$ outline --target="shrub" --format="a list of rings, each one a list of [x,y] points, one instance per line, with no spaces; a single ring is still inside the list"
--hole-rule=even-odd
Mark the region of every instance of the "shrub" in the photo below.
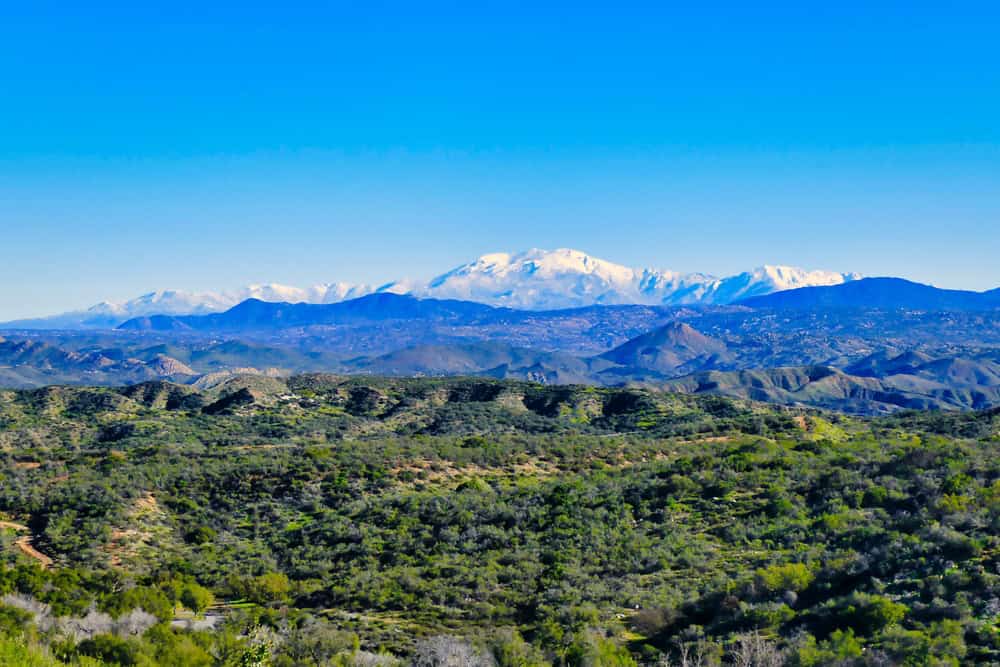
[[[769,594],[787,591],[799,592],[807,588],[812,582],[815,576],[804,563],[789,563],[770,566],[756,571],[755,582],[758,589]]]

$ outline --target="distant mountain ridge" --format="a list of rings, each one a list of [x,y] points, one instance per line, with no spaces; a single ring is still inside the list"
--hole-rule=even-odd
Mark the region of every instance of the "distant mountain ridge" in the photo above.
[[[278,303],[249,299],[221,313],[179,316],[159,315],[129,319],[117,328],[124,331],[190,331],[237,332],[393,320],[430,320],[437,321],[460,320],[464,323],[499,310],[491,306],[467,301],[432,299],[419,299],[413,296],[388,293],[375,293],[347,301],[332,304]]]
[[[753,308],[800,309],[873,308],[948,311],[986,310],[1000,307],[1000,289],[983,292],[943,289],[898,278],[881,277],[877,278],[866,278],[831,286],[810,286],[739,300],[738,304]]]
[[[807,270],[786,266],[766,266],[723,278],[700,273],[684,274],[668,270],[622,266],[572,249],[545,250],[533,249],[515,254],[501,253],[488,254],[427,281],[398,280],[381,285],[336,282],[301,288],[272,283],[252,285],[237,290],[217,292],[192,292],[180,290],[158,290],[124,302],[102,302],[88,309],[45,318],[7,323],[9,328],[112,328],[129,319],[157,315],[178,316],[211,314],[224,311],[250,299],[266,302],[300,303],[328,305],[382,292],[424,298],[470,301],[500,307],[539,311],[591,306],[635,304],[644,305],[727,304],[742,299],[800,287],[839,284],[859,279],[859,274]]]
[[[588,309],[645,308],[637,305],[600,306],[544,311],[498,307],[469,300],[426,298],[388,292],[376,293],[332,304],[280,303],[249,299],[223,312],[198,315],[157,315],[129,319],[117,328],[125,331],[174,332],[247,333],[322,326],[395,321],[408,321],[416,323],[449,323],[456,326],[477,327],[520,321],[533,315],[582,312]],[[863,278],[838,285],[794,289],[740,300],[730,307],[760,310],[806,311],[835,313],[844,309],[934,311],[980,311],[1000,308],[1000,289],[984,292],[946,290],[896,278]],[[701,333],[672,324],[664,330],[647,332],[647,338],[663,335],[690,339],[696,348],[706,342],[696,339]],[[681,306],[647,306],[660,310],[664,316]],[[653,349],[659,343],[652,343],[642,354],[655,355]],[[700,350],[706,357],[713,350]],[[638,365],[651,369],[648,363]]]

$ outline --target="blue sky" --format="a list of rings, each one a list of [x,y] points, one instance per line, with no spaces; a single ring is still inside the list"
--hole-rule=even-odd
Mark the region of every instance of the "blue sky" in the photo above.
[[[1000,10],[987,3],[768,3],[764,8],[722,3],[334,3],[98,3],[91,7],[33,1],[5,8],[0,42],[0,319],[49,313],[164,287],[211,289],[262,281],[308,284],[337,280],[380,281],[405,276],[426,277],[486,252],[534,247],[574,247],[620,263],[726,274],[767,263],[900,275],[944,286],[982,289],[1000,286],[1000,60],[996,47]]]

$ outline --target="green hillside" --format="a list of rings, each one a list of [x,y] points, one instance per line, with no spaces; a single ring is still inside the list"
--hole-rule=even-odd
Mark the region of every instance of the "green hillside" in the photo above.
[[[223,665],[664,665],[668,664],[909,665],[994,664],[1000,661],[1000,458],[1000,413],[907,413],[864,419],[712,396],[476,379],[387,379],[309,375],[286,379],[246,376],[203,391],[159,382],[119,389],[60,387],[0,393],[0,655],[31,655],[24,664]]]

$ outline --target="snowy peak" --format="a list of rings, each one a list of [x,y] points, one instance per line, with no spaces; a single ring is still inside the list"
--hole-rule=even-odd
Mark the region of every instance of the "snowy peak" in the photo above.
[[[463,278],[471,279],[510,280],[530,278],[534,280],[584,276],[590,276],[611,284],[627,284],[635,280],[637,270],[590,256],[580,251],[569,249],[559,249],[552,251],[533,249],[514,255],[499,253],[485,255],[474,261],[456,268],[432,280],[429,284],[431,290]]]
[[[862,275],[855,273],[840,273],[825,271],[809,271],[795,267],[778,265],[764,265],[750,272],[755,282],[770,284],[774,291],[780,291],[810,286],[831,286],[854,280],[860,279]]]
[[[640,284],[647,275],[648,271],[634,269],[596,258],[577,250],[561,249],[550,251],[532,249],[515,255],[503,253],[488,254],[432,279],[425,288],[412,291],[415,295],[469,300],[517,308],[538,309],[562,308],[603,303],[639,303]]]
[[[307,288],[301,288],[274,283],[250,285],[237,290],[220,292],[189,292],[181,290],[162,290],[151,292],[125,302],[103,302],[88,309],[87,313],[94,316],[119,316],[129,318],[156,314],[169,315],[204,314],[223,311],[248,299],[256,299],[269,302],[310,303],[333,303],[366,295],[375,291],[371,286],[338,282],[318,285]]]
[[[301,288],[272,283],[261,285],[251,285],[227,297],[234,300],[234,304],[252,298],[264,301],[298,303],[302,302],[311,303],[335,303],[343,300],[355,298],[371,293],[375,290],[369,285],[339,282],[315,285],[308,288]]]
[[[197,314],[213,312],[229,307],[229,301],[221,295],[214,293],[199,293],[176,290],[157,290],[125,302],[102,302],[88,309],[87,313],[92,315],[123,316],[132,316],[154,314]]]
[[[786,266],[765,266],[727,278],[718,278],[701,273],[685,274],[653,268],[632,268],[590,256],[580,251],[566,248],[549,251],[534,249],[513,255],[504,253],[488,254],[435,278],[423,290],[417,289],[411,293],[421,296],[461,299],[525,309],[551,309],[577,307],[598,304],[727,304],[739,299],[802,286],[833,285],[855,279],[858,275],[807,270]]]
[[[715,304],[731,303],[749,297],[766,295],[775,292],[804,287],[837,285],[862,278],[858,273],[840,273],[825,271],[811,271],[795,267],[779,265],[764,265],[753,270],[715,281],[707,286],[702,301]]]

